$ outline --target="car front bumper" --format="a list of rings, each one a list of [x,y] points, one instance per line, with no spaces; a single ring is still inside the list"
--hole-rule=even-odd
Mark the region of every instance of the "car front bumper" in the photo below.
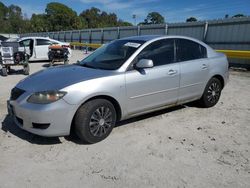
[[[32,104],[25,101],[27,100],[19,101],[21,100],[11,101],[7,101],[7,106],[9,115],[11,115],[16,125],[20,127],[20,128],[29,132],[37,135],[50,137],[57,136],[65,136],[70,134],[70,130],[73,117],[75,112],[77,108],[75,105],[71,105],[67,103],[62,99],[53,103],[44,105],[38,104]]]

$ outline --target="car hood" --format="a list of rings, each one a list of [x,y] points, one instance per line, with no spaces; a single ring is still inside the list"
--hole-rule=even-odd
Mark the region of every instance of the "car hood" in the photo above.
[[[70,65],[66,66],[62,66],[53,68],[49,68],[45,70],[42,70],[31,75],[18,83],[16,87],[31,92],[43,91],[54,90],[59,90],[73,84],[92,79],[108,76],[114,74],[114,71],[112,71],[96,69],[89,68],[78,65]]]

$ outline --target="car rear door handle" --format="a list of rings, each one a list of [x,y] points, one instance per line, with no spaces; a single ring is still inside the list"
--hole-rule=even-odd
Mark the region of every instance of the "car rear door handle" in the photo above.
[[[205,64],[202,64],[202,69],[207,69],[209,67]]]
[[[168,75],[173,75],[177,74],[177,70],[172,70],[172,69],[168,71]]]

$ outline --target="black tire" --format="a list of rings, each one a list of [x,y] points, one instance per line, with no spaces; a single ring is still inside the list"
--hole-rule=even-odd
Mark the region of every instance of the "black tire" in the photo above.
[[[99,142],[105,139],[111,132],[116,122],[116,111],[112,103],[107,100],[103,99],[96,99],[87,102],[80,107],[77,112],[74,120],[75,126],[75,131],[77,136],[84,142],[92,144],[95,143]]]
[[[7,69],[8,73],[12,73],[10,72],[12,71],[10,65]]]
[[[210,79],[205,88],[203,95],[199,101],[202,107],[208,108],[213,106],[216,105],[219,100],[221,94],[222,88],[222,84],[220,80],[214,77]]]
[[[7,76],[8,74],[7,69],[8,68],[4,67],[2,69],[2,76]]]
[[[25,75],[29,75],[30,69],[29,65],[25,65],[23,68],[23,74]]]

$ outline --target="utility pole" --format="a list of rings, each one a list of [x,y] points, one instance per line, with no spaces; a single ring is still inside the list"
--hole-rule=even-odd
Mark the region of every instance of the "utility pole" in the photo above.
[[[134,20],[134,24],[136,27],[136,14],[133,14],[132,17]]]

